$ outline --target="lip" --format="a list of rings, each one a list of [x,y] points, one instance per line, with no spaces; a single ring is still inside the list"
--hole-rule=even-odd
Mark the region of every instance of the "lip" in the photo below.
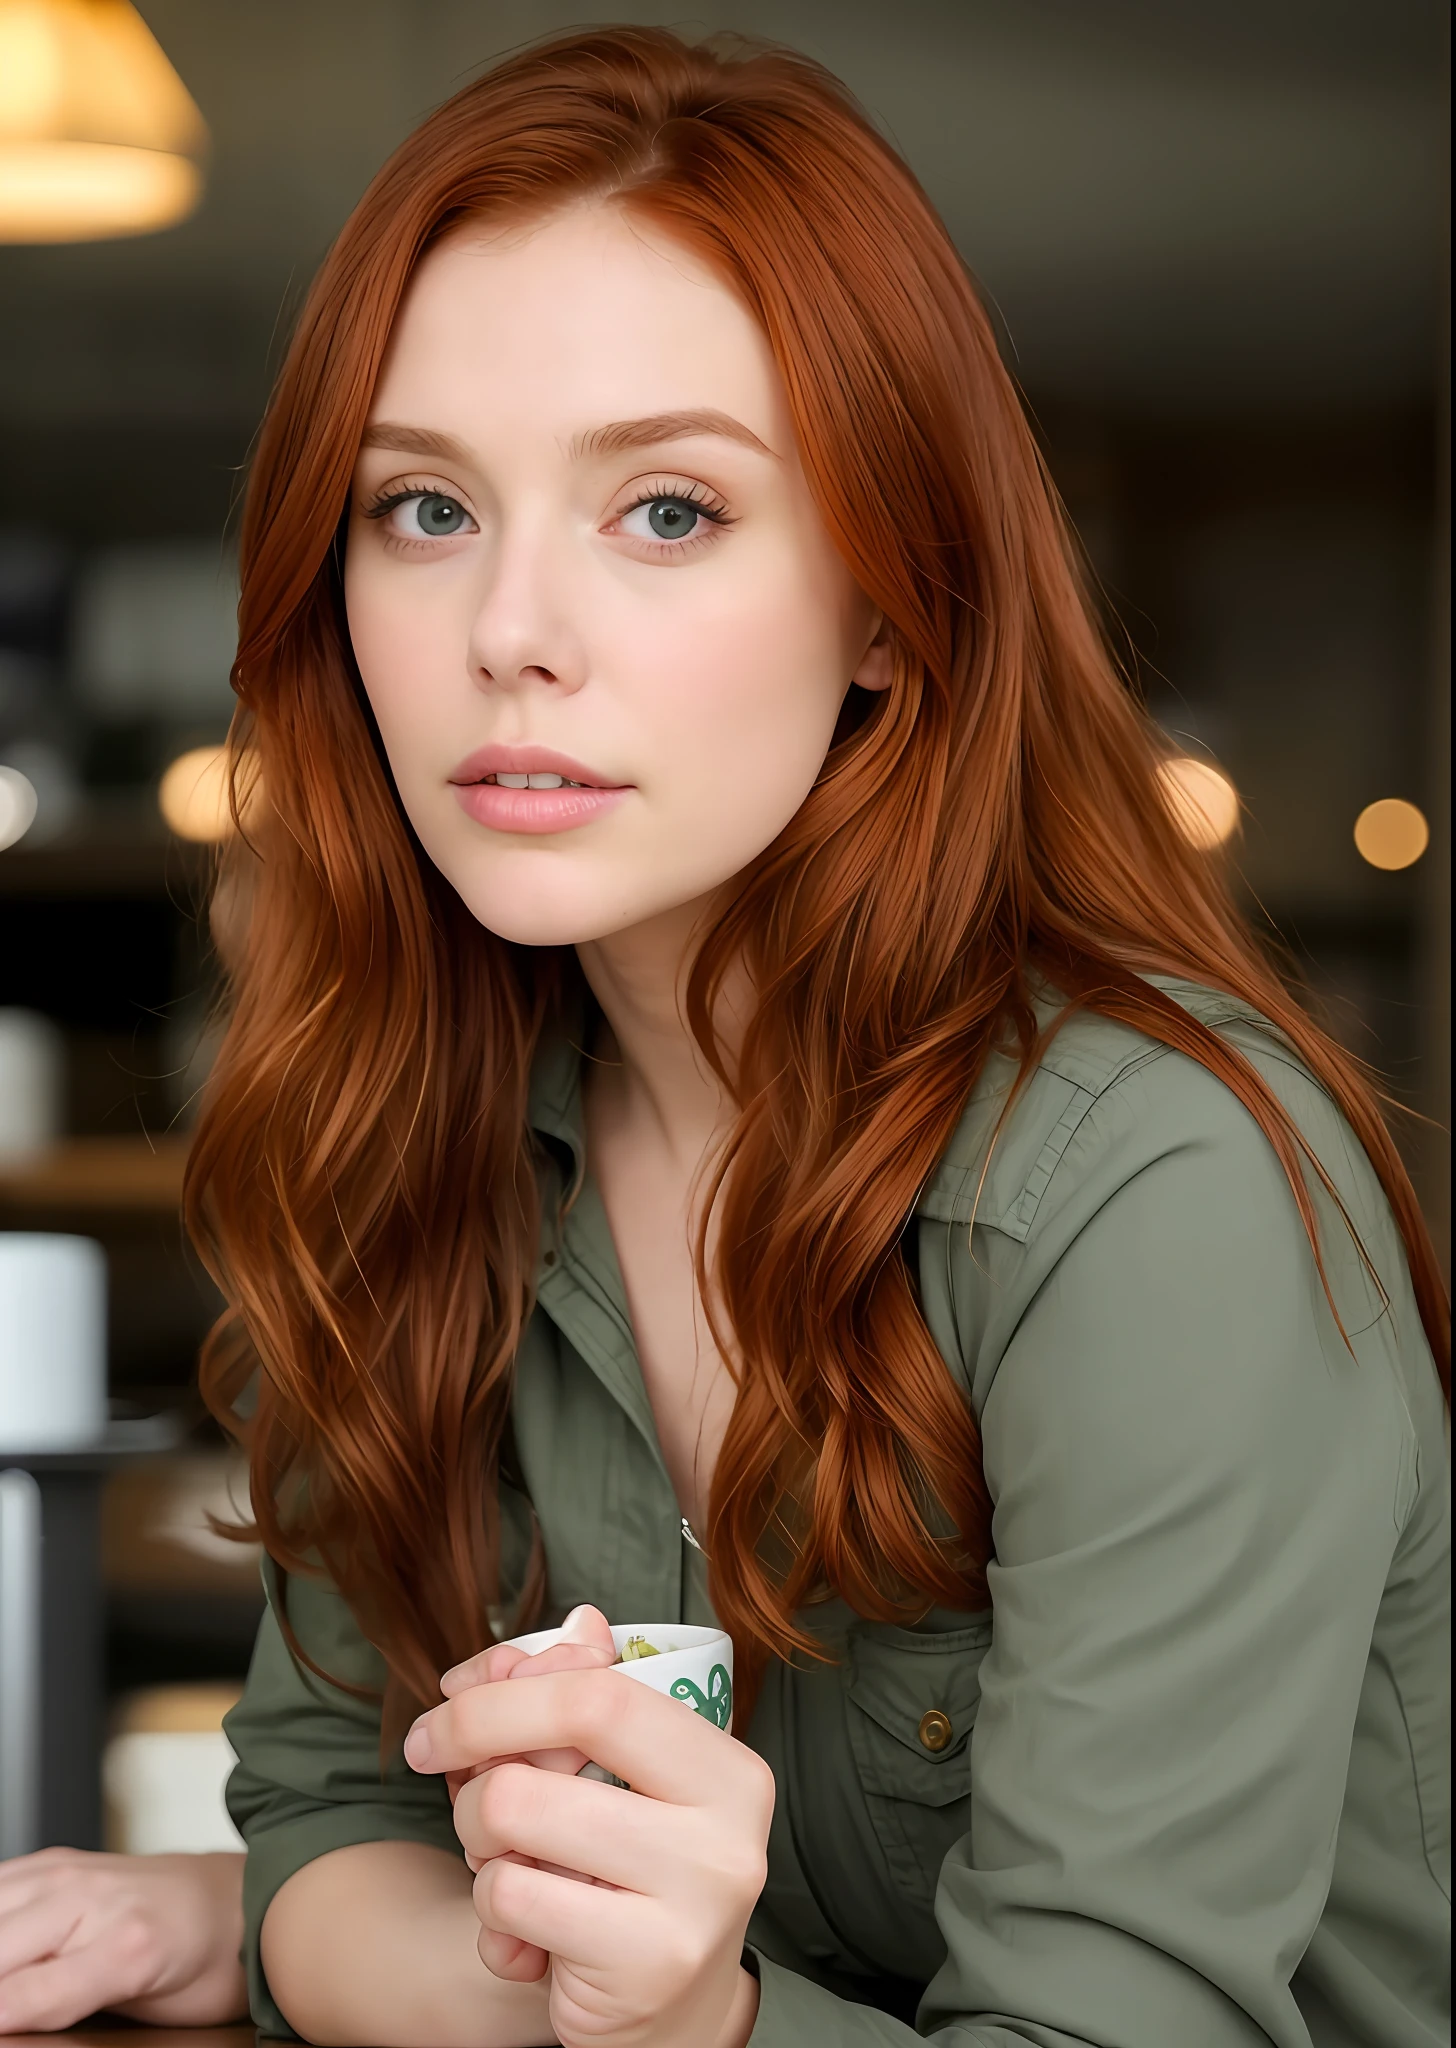
[[[594,770],[552,749],[534,745],[514,746],[491,744],[477,750],[458,765],[449,778],[462,809],[477,823],[492,830],[511,834],[544,835],[573,830],[602,816],[625,798],[633,785],[609,783]],[[501,773],[516,774],[550,773],[583,786],[542,790],[502,788],[483,778]]]
[[[631,786],[611,782],[596,771],[553,749],[532,744],[511,746],[493,743],[476,750],[453,769],[448,780],[458,786],[479,785],[487,775],[509,774],[554,773],[595,791],[616,790]]]

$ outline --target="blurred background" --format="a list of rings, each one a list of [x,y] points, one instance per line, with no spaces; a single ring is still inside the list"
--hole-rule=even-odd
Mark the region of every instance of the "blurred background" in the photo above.
[[[668,5],[514,0],[0,0],[0,1015],[0,1232],[77,1233],[104,1246],[108,1287],[104,1437],[29,1458],[38,1507],[0,1506],[13,1561],[46,1514],[70,1516],[78,1576],[10,1628],[54,1686],[104,1639],[76,1740],[109,1748],[108,1807],[37,1793],[10,1834],[160,1848],[222,1841],[217,1716],[244,1671],[259,1604],[255,1559],[209,1529],[242,1495],[233,1465],[190,1392],[197,1342],[217,1306],[183,1243],[177,1205],[190,1114],[207,1063],[214,970],[203,909],[219,809],[210,765],[229,718],[237,503],[269,381],[314,268],[375,169],[424,113],[505,48],[572,22],[625,19],[774,36],[819,56],[856,91],[917,171],[979,280],[1102,588],[1110,626],[1155,713],[1183,749],[1190,832],[1226,835],[1251,909],[1293,952],[1333,1027],[1411,1112],[1397,1132],[1448,1260],[1449,795],[1447,364],[1448,8],[1434,0],[731,0],[699,15]],[[0,1776],[48,1742],[49,1709],[0,1684]],[[66,1650],[48,1617],[65,1602],[76,1621]],[[84,1585],[93,1537],[102,1575]]]

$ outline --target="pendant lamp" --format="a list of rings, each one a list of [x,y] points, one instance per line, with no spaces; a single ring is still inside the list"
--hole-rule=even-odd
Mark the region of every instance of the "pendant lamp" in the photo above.
[[[130,0],[0,0],[0,243],[52,243],[136,235],[170,226],[193,212],[201,196],[206,129],[195,103]]]

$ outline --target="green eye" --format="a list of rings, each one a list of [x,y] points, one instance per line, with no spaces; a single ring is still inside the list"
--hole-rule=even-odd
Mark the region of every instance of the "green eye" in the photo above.
[[[686,500],[670,497],[654,499],[647,508],[648,525],[658,537],[671,540],[685,538],[694,531],[700,516],[698,508]]]
[[[467,516],[463,508],[457,501],[438,493],[424,493],[414,500],[416,522],[420,532],[431,537],[447,537],[463,529]]]

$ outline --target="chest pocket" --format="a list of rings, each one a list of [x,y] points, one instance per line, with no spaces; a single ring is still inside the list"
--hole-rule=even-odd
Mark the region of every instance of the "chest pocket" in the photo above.
[[[989,1619],[945,1633],[918,1633],[881,1624],[861,1623],[852,1636],[847,1667],[849,1736],[861,1787],[876,1832],[897,1882],[929,1909],[945,1854],[969,1826],[970,1767],[969,1744],[980,1699],[979,1670],[993,1633]]]

